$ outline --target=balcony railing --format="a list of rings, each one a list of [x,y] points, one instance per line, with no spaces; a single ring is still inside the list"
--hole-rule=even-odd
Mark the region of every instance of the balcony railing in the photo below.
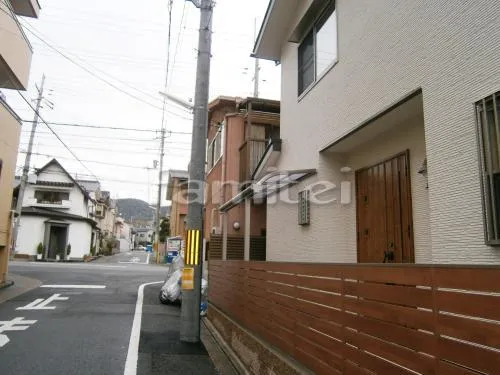
[[[65,209],[70,209],[71,207],[71,201],[69,200],[52,201],[33,198],[27,200],[27,205],[29,206],[50,208]]]
[[[243,143],[239,150],[240,154],[240,182],[249,181],[259,162],[265,152],[267,144],[267,140],[257,139],[249,139]]]

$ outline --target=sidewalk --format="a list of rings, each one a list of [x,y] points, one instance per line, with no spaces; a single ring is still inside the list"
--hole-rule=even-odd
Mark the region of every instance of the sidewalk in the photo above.
[[[214,374],[233,375],[237,374],[224,356],[217,352],[217,348],[208,340],[207,347],[202,343],[192,344],[180,342],[180,315],[181,307],[177,305],[161,305],[158,298],[161,285],[155,285],[145,288],[143,309],[141,333],[137,371],[137,375],[155,375],[159,374],[184,375],[209,375]],[[210,349],[210,353],[206,350]]]
[[[7,282],[14,282],[14,284],[10,286],[0,289],[0,303],[2,303],[40,286],[42,283],[38,280],[22,276],[11,273],[9,273],[7,277]]]

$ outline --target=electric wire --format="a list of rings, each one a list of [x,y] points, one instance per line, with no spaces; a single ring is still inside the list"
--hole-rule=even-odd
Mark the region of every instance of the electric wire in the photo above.
[[[17,91],[18,93],[21,97],[28,105],[38,117],[54,135],[64,146],[75,159],[88,171],[92,174],[94,173],[79,159],[79,158],[67,145],[60,137],[52,128],[43,118],[39,113],[32,105],[24,96],[20,91]]]

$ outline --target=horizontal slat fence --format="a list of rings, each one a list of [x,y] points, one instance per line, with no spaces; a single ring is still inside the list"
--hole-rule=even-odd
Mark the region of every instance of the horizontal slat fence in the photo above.
[[[244,236],[228,236],[227,243],[227,256],[228,260],[244,260]],[[257,260],[262,261],[266,259],[266,236],[250,236],[250,260]],[[215,259],[222,259],[222,255],[223,239],[222,235],[212,235],[208,244],[209,251],[208,252],[208,257],[210,260]]]
[[[209,301],[250,330],[319,374],[500,374],[500,268],[486,267],[395,265],[355,265],[228,261],[212,260],[209,265]]]

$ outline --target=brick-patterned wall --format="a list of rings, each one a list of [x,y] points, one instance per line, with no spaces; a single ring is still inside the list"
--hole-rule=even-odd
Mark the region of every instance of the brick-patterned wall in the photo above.
[[[340,157],[329,159],[320,155],[319,150],[415,90],[422,88],[425,137],[425,154],[428,160],[429,189],[424,192],[414,191],[414,220],[424,223],[429,217],[427,226],[415,227],[416,262],[457,263],[500,263],[500,250],[486,245],[484,239],[474,111],[474,102],[500,89],[500,30],[497,26],[500,15],[500,3],[483,0],[464,5],[452,0],[425,2],[406,0],[355,1],[337,0],[338,28],[338,63],[301,99],[297,99],[297,44],[284,42],[282,48],[282,73],[281,134],[283,145],[278,168],[283,169],[318,168],[318,179],[339,177],[335,171],[345,161]],[[268,208],[268,255],[294,253],[300,260],[317,261],[354,261],[356,257],[352,234],[353,228],[352,208],[312,207],[311,227],[303,228],[296,225],[296,206],[278,204]],[[422,182],[415,169],[424,157],[420,142],[416,147],[421,154],[411,153],[413,190]],[[310,2],[304,2],[298,9],[290,30],[294,29]],[[371,158],[374,162],[382,154],[378,153]]]

